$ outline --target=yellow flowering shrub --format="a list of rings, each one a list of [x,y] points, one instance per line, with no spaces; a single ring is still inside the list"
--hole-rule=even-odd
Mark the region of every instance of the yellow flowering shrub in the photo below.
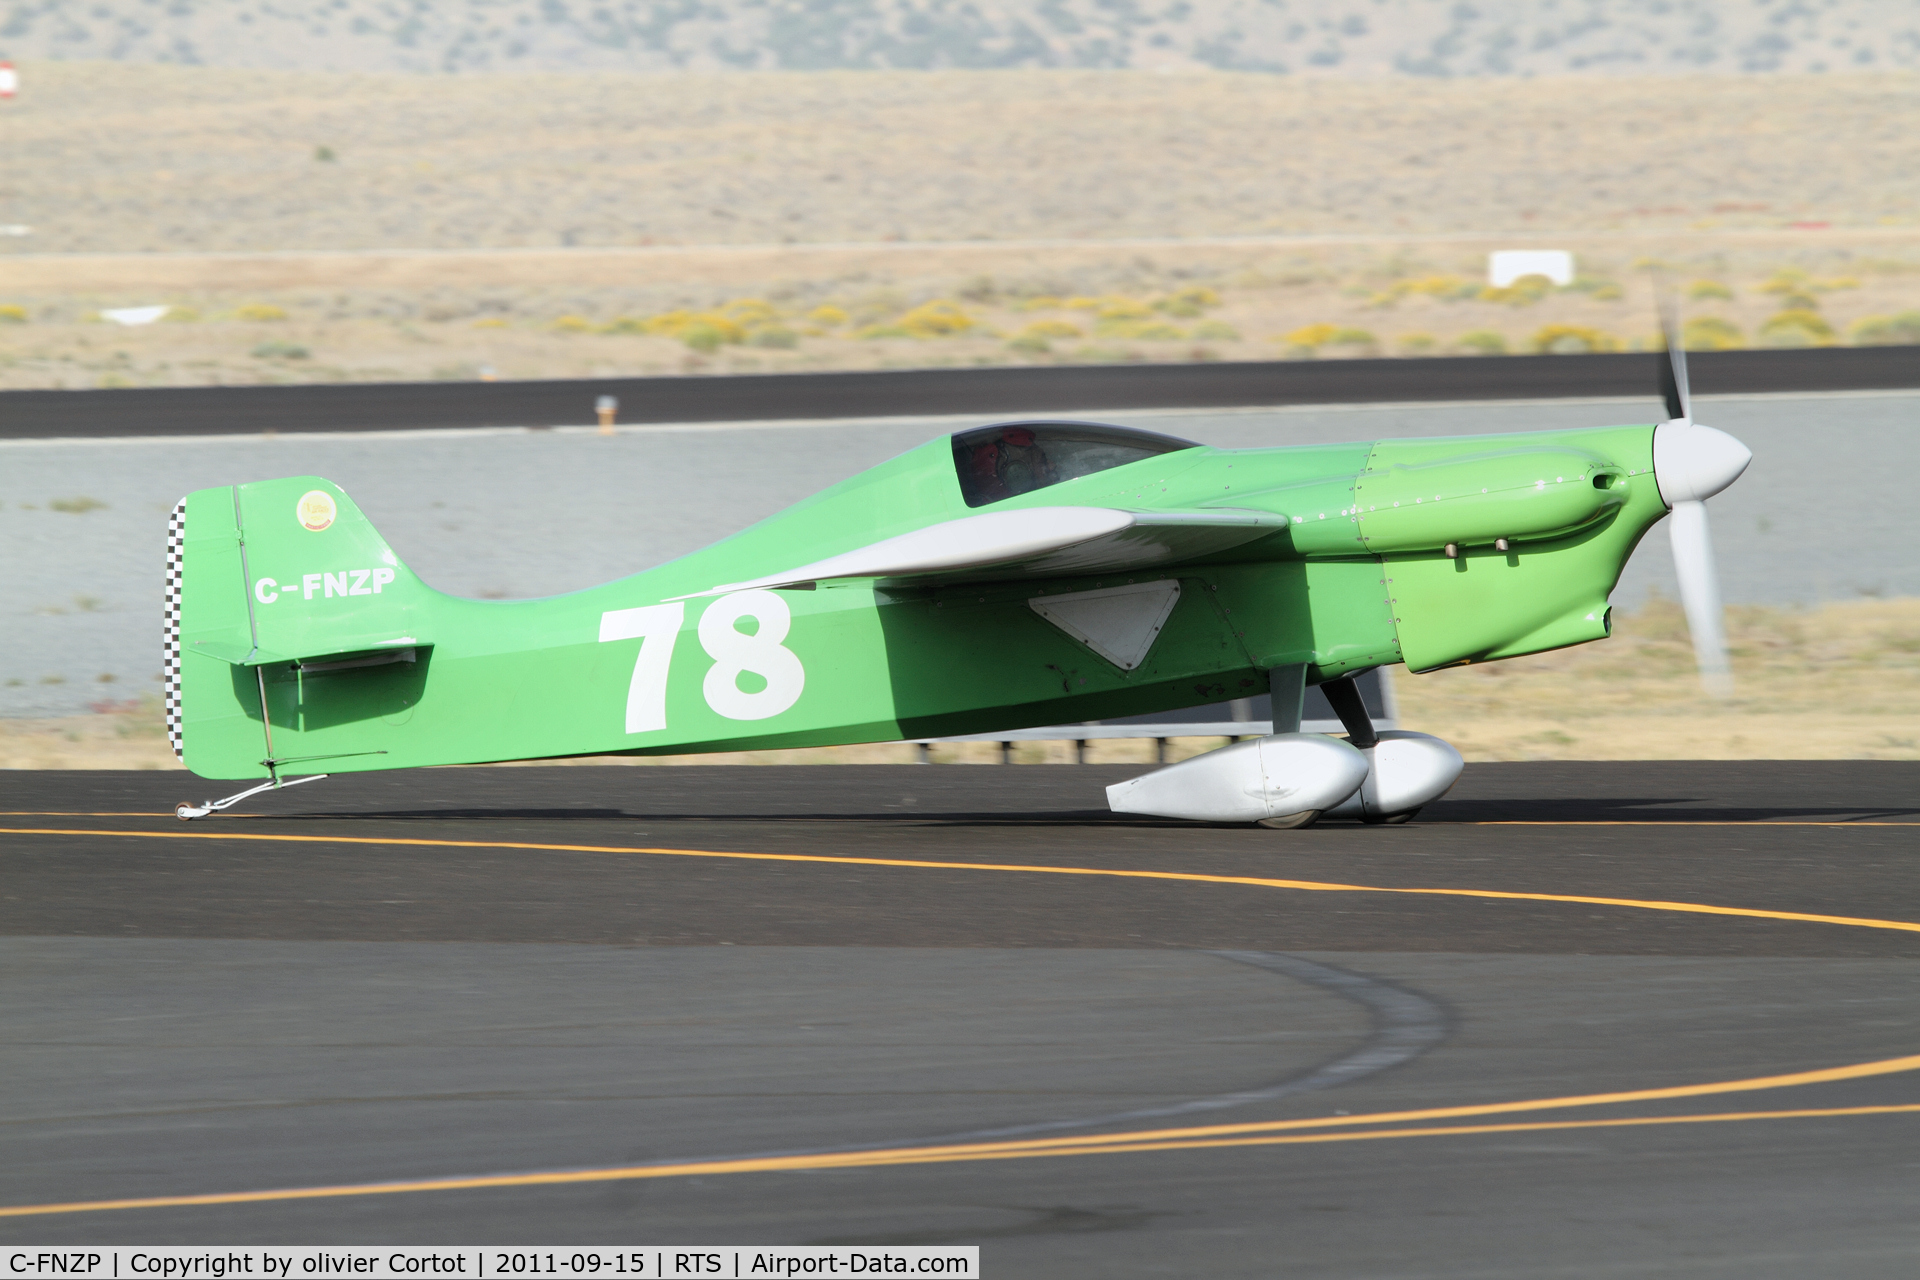
[[[1612,335],[1591,327],[1568,324],[1548,324],[1537,331],[1530,342],[1534,351],[1545,354],[1575,354],[1616,351],[1619,347],[1619,340]]]
[[[1303,326],[1285,335],[1284,341],[1291,346],[1314,349],[1331,343],[1340,331],[1340,327],[1324,322]]]
[[[756,298],[744,298],[730,301],[720,309],[722,315],[744,327],[749,328],[762,324],[774,324],[780,318],[777,310],[765,300]]]
[[[1206,309],[1220,305],[1220,298],[1215,290],[1202,286],[1191,286],[1172,292],[1153,303],[1154,309],[1179,318],[1193,318],[1203,315]]]
[[[955,303],[942,299],[936,299],[916,307],[902,315],[897,322],[898,327],[907,331],[910,336],[925,338],[943,337],[960,334],[975,326],[975,321]]]
[[[1908,343],[1920,343],[1920,310],[1910,310],[1891,316],[1869,316],[1856,321],[1849,329],[1849,335],[1857,345],[1890,345]]]
[[[1814,310],[1800,308],[1791,308],[1782,311],[1763,322],[1758,331],[1759,337],[1769,345],[1782,347],[1823,346],[1833,345],[1835,341],[1834,331],[1831,325]]]
[[[697,320],[682,327],[676,336],[690,349],[703,353],[710,353],[714,351],[727,340],[725,333],[718,327],[703,320]]]
[[[1153,317],[1153,308],[1144,302],[1122,297],[1115,297],[1104,300],[1097,312],[1098,319],[1102,321],[1144,320]]]
[[[1187,335],[1182,329],[1163,321],[1135,319],[1101,319],[1095,326],[1096,334],[1103,337],[1143,341],[1182,341]]]
[[[1806,272],[1797,268],[1781,268],[1756,288],[1757,292],[1782,296],[1786,309],[1810,309],[1788,305],[1786,299],[1794,297],[1804,298],[1815,293],[1856,289],[1860,286],[1855,277],[1837,277],[1816,281]]]
[[[1740,328],[1724,318],[1713,316],[1703,316],[1687,321],[1682,328],[1682,345],[1688,350],[1710,351],[1739,349],[1745,345],[1744,334]]]
[[[1454,301],[1474,297],[1479,291],[1477,286],[1457,275],[1443,274],[1432,274],[1422,277],[1396,281],[1371,299],[1375,306],[1390,306],[1409,295],[1430,297],[1446,301]]]
[[[1501,303],[1514,306],[1533,305],[1546,296],[1554,287],[1552,281],[1544,275],[1531,274],[1520,277],[1505,287],[1486,286],[1480,289],[1477,295],[1481,300]]]
[[[657,315],[642,322],[641,331],[655,335],[679,339],[698,350],[711,350],[720,343],[741,344],[747,339],[746,327],[729,316],[717,313],[676,310]],[[700,335],[698,343],[690,340],[689,335],[697,331]]]

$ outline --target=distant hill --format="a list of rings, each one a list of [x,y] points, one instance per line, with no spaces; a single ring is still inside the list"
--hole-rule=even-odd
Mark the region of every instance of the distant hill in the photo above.
[[[1920,0],[1327,0],[918,0],[341,0],[277,3],[272,0],[15,0],[0,15],[0,57],[30,60],[103,60],[270,69],[444,73],[587,70],[1042,68],[1210,68],[1339,77],[1810,72],[1920,68]]]

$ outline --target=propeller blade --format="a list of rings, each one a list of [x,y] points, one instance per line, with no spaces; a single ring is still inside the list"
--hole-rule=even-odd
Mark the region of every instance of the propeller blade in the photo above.
[[[1733,693],[1733,682],[1727,650],[1723,616],[1705,504],[1698,500],[1686,500],[1673,503],[1670,533],[1681,600],[1686,616],[1703,685],[1711,696],[1724,699]]]
[[[1661,392],[1669,419],[1690,420],[1690,394],[1685,353],[1676,307],[1672,295],[1663,288],[1657,276],[1655,285],[1667,358],[1661,369],[1660,380]]]
[[[1742,474],[1751,459],[1751,451],[1730,435],[1692,422],[1687,364],[1675,297],[1656,270],[1653,283],[1666,350],[1659,381],[1669,420],[1655,429],[1655,470],[1662,497],[1671,510],[1670,533],[1681,600],[1688,622],[1702,684],[1710,697],[1725,698],[1734,690],[1705,500],[1722,491]]]

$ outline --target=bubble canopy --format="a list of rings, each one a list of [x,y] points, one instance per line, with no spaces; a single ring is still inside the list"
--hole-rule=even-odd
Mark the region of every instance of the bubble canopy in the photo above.
[[[976,508],[1158,455],[1199,447],[1195,442],[1114,425],[1071,421],[1022,421],[995,425],[953,435],[952,444],[959,484],[967,506]]]

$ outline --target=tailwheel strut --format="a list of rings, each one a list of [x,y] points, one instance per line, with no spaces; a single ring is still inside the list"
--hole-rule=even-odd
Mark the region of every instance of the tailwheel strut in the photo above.
[[[176,806],[175,814],[180,821],[188,821],[228,809],[239,802],[264,791],[282,789],[324,779],[330,775],[319,774],[295,779],[283,780],[277,777],[267,782],[223,799],[205,801],[197,805],[184,800]]]

